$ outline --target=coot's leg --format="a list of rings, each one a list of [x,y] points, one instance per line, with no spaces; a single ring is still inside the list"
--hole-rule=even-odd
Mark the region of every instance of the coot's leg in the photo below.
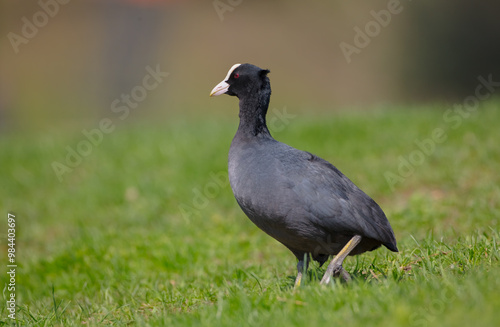
[[[349,274],[343,269],[342,265],[344,260],[349,253],[358,245],[361,240],[361,236],[355,235],[344,247],[332,260],[327,269],[321,281],[321,284],[328,284],[330,281],[332,276],[337,273],[340,273],[343,278],[347,281],[351,279],[350,278]]]
[[[306,272],[308,267],[307,256],[307,254],[304,254],[303,259],[299,259],[297,266],[298,273],[295,281],[294,288],[294,289],[300,286],[303,274],[303,272]]]

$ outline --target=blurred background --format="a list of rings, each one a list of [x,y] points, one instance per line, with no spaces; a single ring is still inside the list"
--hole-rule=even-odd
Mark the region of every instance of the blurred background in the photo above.
[[[16,214],[16,253],[20,266],[17,292],[19,321],[26,325],[141,324],[174,326],[169,317],[185,324],[235,325],[234,321],[281,322],[285,325],[332,321],[379,321],[378,325],[410,325],[430,321],[429,326],[454,326],[460,323],[493,326],[499,319],[497,277],[500,204],[499,141],[500,67],[500,1],[423,1],[399,0],[345,1],[253,0],[0,0],[0,209]],[[269,69],[272,89],[269,126],[276,139],[319,155],[334,164],[380,204],[389,218],[402,252],[395,257],[379,250],[350,261],[348,270],[367,281],[351,288],[335,288],[335,304],[311,288],[297,294],[300,306],[284,293],[293,283],[297,263],[289,251],[253,225],[236,204],[227,179],[227,152],[238,123],[237,100],[228,96],[208,97],[233,64],[247,62]],[[480,76],[491,84],[479,94],[494,94],[476,108],[469,103],[475,114],[444,116],[477,91]],[[0,233],[0,261],[10,252]],[[447,300],[436,309],[433,301],[446,295]]]
[[[98,0],[90,1],[43,0],[39,1],[0,1],[0,125],[3,130],[51,130],[56,126],[93,125],[101,118],[119,116],[112,109],[114,100],[125,103],[122,95],[130,95],[136,86],[141,86],[149,68],[168,74],[155,88],[144,93],[137,89],[135,97],[141,100],[131,104],[127,120],[168,118],[178,115],[233,115],[226,110],[236,107],[231,99],[212,101],[207,95],[234,63],[249,62],[270,70],[273,93],[271,106],[280,108],[286,106],[289,112],[310,111],[333,111],[343,108],[360,110],[389,105],[429,103],[451,104],[474,92],[478,76],[493,74],[493,80],[500,80],[500,3],[496,1],[462,1],[446,2],[424,1],[394,1],[346,2],[282,0],[270,1],[230,0],[202,1],[160,0]]]

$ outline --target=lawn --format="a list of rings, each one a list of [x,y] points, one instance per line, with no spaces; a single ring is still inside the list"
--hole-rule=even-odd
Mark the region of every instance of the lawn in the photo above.
[[[500,215],[500,123],[499,101],[484,103],[467,117],[451,121],[445,112],[452,106],[427,106],[408,108],[378,108],[365,112],[344,110],[336,113],[311,115],[302,111],[288,121],[275,124],[272,133],[276,138],[297,148],[307,150],[332,162],[381,205],[393,226],[401,252],[395,253],[382,249],[347,259],[344,266],[354,279],[349,285],[338,280],[326,287],[319,286],[319,281],[325,268],[313,264],[301,287],[293,291],[296,260],[288,250],[254,226],[237,207],[227,180],[227,151],[237,126],[236,112],[216,116],[167,120],[160,123],[140,122],[117,126],[76,165],[64,173],[60,182],[52,167],[54,161],[65,163],[68,147],[75,149],[85,137],[80,131],[93,125],[42,133],[8,133],[0,140],[2,176],[0,200],[2,210],[0,259],[2,263],[1,282],[7,285],[7,213],[16,215],[16,283],[17,325],[46,326],[148,325],[155,326],[453,326],[461,325],[492,326],[500,321],[499,219]],[[10,293],[5,288],[1,298],[0,321],[6,325],[14,324],[8,316],[6,302]]]

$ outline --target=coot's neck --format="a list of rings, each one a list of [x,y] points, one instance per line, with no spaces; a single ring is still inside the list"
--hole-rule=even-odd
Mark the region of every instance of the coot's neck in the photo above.
[[[236,136],[251,138],[256,137],[272,138],[266,124],[266,115],[270,100],[271,90],[268,79],[265,84],[256,92],[251,96],[240,98],[239,105],[240,109],[239,113],[240,121]]]

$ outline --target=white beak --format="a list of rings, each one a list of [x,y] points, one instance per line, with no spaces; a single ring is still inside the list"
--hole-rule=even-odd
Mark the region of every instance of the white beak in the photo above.
[[[210,96],[217,96],[226,93],[230,85],[225,81],[222,81],[214,87],[215,88],[211,91]]]
[[[230,77],[232,73],[237,67],[241,65],[241,64],[237,63],[239,64],[234,64],[229,70],[226,76],[223,81],[216,85],[212,91],[211,90],[210,96],[217,96],[223,94],[227,92],[230,85],[226,82]]]

